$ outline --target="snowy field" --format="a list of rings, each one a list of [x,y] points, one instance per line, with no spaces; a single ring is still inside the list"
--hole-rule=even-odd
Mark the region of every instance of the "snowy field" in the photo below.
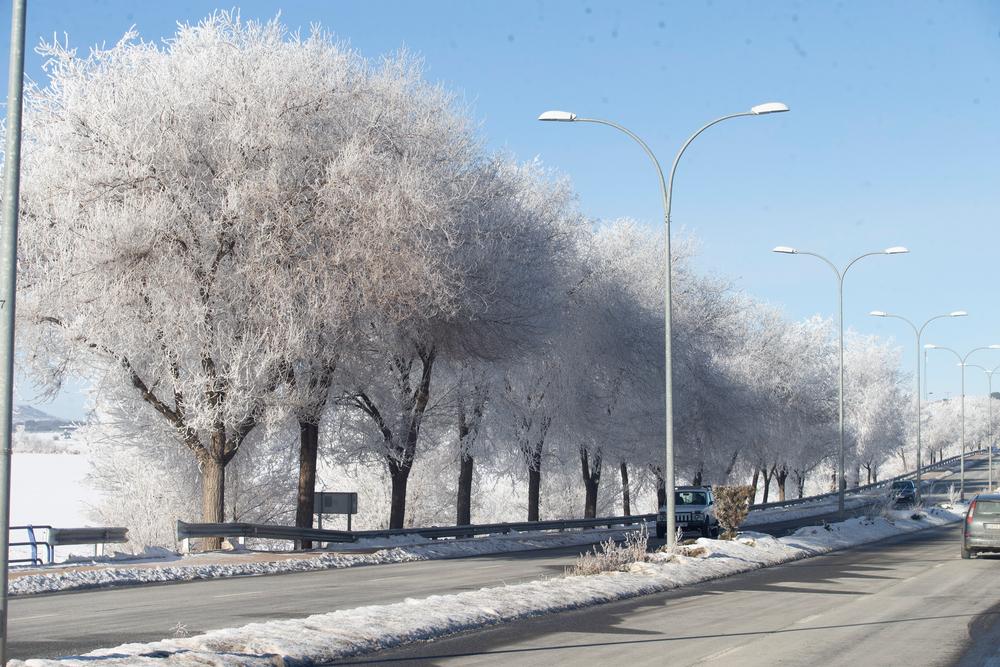
[[[239,628],[223,629],[188,638],[166,639],[150,644],[128,644],[73,657],[50,660],[13,661],[8,664],[27,667],[138,665],[203,666],[267,665],[317,662],[372,653],[378,650],[525,618],[649,594],[812,556],[960,520],[966,507],[933,508],[916,519],[902,510],[873,520],[855,519],[822,527],[807,527],[779,540],[760,533],[742,533],[737,540],[729,542],[702,538],[676,553],[651,553],[647,562],[634,563],[628,571],[585,576],[563,576],[526,583],[345,610],[299,619],[250,624]]]
[[[19,452],[15,451],[12,459],[11,482],[11,512],[10,521],[12,526],[33,525],[48,525],[58,527],[82,527],[96,524],[88,516],[88,511],[97,501],[98,493],[84,482],[89,468],[87,455],[76,453],[31,453]],[[56,559],[66,558],[72,553],[87,553],[88,546],[57,548]],[[11,558],[23,558],[28,556],[28,548],[14,548],[11,552]],[[11,541],[27,541],[25,530],[12,532]]]

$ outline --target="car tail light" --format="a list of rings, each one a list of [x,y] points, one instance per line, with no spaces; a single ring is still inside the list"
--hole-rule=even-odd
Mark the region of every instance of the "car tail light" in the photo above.
[[[975,509],[976,505],[976,501],[974,499],[970,505],[967,515],[966,523],[971,525],[973,520],[973,516]]]

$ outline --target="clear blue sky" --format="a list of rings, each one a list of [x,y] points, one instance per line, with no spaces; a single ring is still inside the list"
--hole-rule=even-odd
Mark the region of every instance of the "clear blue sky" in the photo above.
[[[604,2],[592,1],[398,2],[341,0],[337,2],[243,2],[244,18],[270,18],[280,11],[287,25],[304,28],[317,21],[371,58],[403,46],[424,56],[428,75],[463,95],[490,145],[526,159],[536,157],[571,176],[587,214],[604,218],[631,216],[653,226],[662,220],[656,180],[645,156],[625,137],[604,126],[536,123],[538,112],[554,108],[616,120],[642,135],[667,165],[686,136],[709,119],[777,99],[793,107],[790,114],[733,120],[707,131],[686,153],[675,186],[673,223],[701,239],[700,269],[731,278],[737,287],[785,308],[791,318],[835,314],[836,284],[829,269],[813,258],[771,254],[772,246],[784,244],[823,253],[841,265],[857,254],[899,244],[910,247],[911,255],[867,258],[853,268],[846,284],[846,321],[857,330],[893,337],[904,347],[906,368],[913,368],[913,339],[903,323],[865,316],[872,308],[892,311],[917,319],[963,307],[972,317],[933,323],[925,340],[964,349],[1000,341],[1000,312],[991,274],[1000,250],[1000,4],[991,0],[867,2]],[[171,35],[176,21],[196,21],[219,5],[204,2],[29,1],[28,44],[65,32],[78,47],[115,40],[133,23],[147,40]],[[940,352],[930,362],[930,391],[958,393],[958,371],[950,357]],[[50,407],[55,414],[79,415],[81,402],[73,392]],[[3,3],[1,51],[8,50],[9,3]],[[972,358],[983,365],[1000,365],[1000,352],[985,352]],[[41,78],[40,58],[29,55],[28,74]],[[969,375],[968,392],[985,391],[985,380]]]

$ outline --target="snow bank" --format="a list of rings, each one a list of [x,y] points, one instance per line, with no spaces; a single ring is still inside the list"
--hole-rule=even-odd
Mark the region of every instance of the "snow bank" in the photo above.
[[[422,537],[417,544],[414,539],[364,540],[348,548],[369,550],[378,549],[372,553],[327,553],[302,557],[262,558],[260,553],[207,554],[179,557],[169,552],[165,554],[150,553],[140,557],[123,555],[97,560],[79,560],[73,563],[79,568],[63,568],[48,573],[43,569],[12,578],[9,585],[10,594],[17,596],[73,590],[153,583],[172,582],[240,576],[268,575],[323,570],[357,566],[396,563],[575,546],[592,544],[623,533],[623,528],[574,532],[550,533],[533,532],[465,539],[429,541]],[[127,565],[113,560],[123,558],[138,561],[133,565]],[[198,563],[206,558],[228,562]]]
[[[257,623],[234,629],[224,629],[189,638],[168,639],[148,644],[131,644],[55,660],[12,661],[9,665],[21,667],[69,667],[125,665],[176,666],[203,665],[272,665],[299,661],[309,664],[368,653],[412,642],[539,615],[648,594],[803,558],[959,520],[965,508],[958,506],[952,509],[935,508],[913,520],[909,512],[892,512],[890,518],[853,519],[837,524],[802,529],[780,540],[760,533],[744,533],[734,542],[701,539],[678,554],[652,553],[649,561],[632,565],[630,571],[588,576],[568,576],[469,592],[333,612],[300,619]]]

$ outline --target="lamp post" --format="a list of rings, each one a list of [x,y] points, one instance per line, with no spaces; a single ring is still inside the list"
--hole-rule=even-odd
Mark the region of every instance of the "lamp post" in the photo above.
[[[1000,365],[991,370],[976,364],[965,364],[970,367],[978,368],[986,374],[988,381],[988,396],[987,394],[988,404],[988,484],[987,492],[992,492],[993,488],[993,465],[992,461],[993,441],[992,396],[993,392],[992,387],[993,374],[1000,372]]]
[[[921,422],[920,375],[921,377],[920,356],[921,348],[920,341],[924,328],[932,321],[949,317],[960,317],[967,316],[967,311],[958,310],[947,314],[935,316],[928,319],[919,327],[907,318],[883,311],[872,311],[868,314],[875,317],[892,318],[899,319],[907,323],[914,331],[916,338],[916,369],[916,439],[917,443],[916,462],[916,479],[917,499],[919,503],[922,493],[922,469]]]
[[[575,113],[554,110],[544,112],[537,119],[541,121],[574,122],[589,122],[608,126],[623,132],[640,145],[650,159],[658,174],[664,211],[665,241],[665,286],[664,293],[665,325],[664,343],[665,363],[664,373],[665,393],[665,459],[664,478],[666,501],[666,537],[669,548],[675,546],[676,541],[673,420],[671,330],[671,258],[670,235],[671,205],[674,177],[679,160],[692,141],[709,127],[733,118],[762,115],[789,111],[784,103],[771,102],[754,106],[748,111],[720,117],[704,125],[688,138],[677,153],[672,165],[668,180],[664,179],[663,171],[655,155],[646,143],[632,131],[614,122],[601,119],[579,117]]]
[[[1000,349],[1000,344],[993,344],[986,346],[974,348],[967,353],[964,357],[950,347],[928,344],[924,347],[931,350],[936,349],[946,350],[954,354],[959,361],[959,365],[961,369],[961,440],[960,463],[960,501],[965,499],[964,489],[965,475],[965,385],[964,379],[966,363],[968,358],[973,352],[989,349]]]
[[[0,549],[0,665],[7,665],[9,554],[9,530],[14,369],[15,308],[20,171],[26,0],[13,0],[12,5],[4,168],[3,172],[3,224],[0,236],[0,342]]]
[[[866,257],[877,255],[887,255],[904,254],[909,252],[907,248],[900,246],[893,246],[882,251],[865,253],[851,260],[843,270],[839,270],[829,259],[817,253],[798,250],[787,246],[777,246],[772,251],[777,253],[807,255],[815,257],[826,263],[836,274],[838,281],[838,291],[839,313],[838,317],[839,331],[839,419],[838,514],[842,520],[844,516],[844,508],[846,484],[845,475],[845,421],[844,398],[844,332],[843,309],[843,289],[844,279],[849,269],[857,262]]]

